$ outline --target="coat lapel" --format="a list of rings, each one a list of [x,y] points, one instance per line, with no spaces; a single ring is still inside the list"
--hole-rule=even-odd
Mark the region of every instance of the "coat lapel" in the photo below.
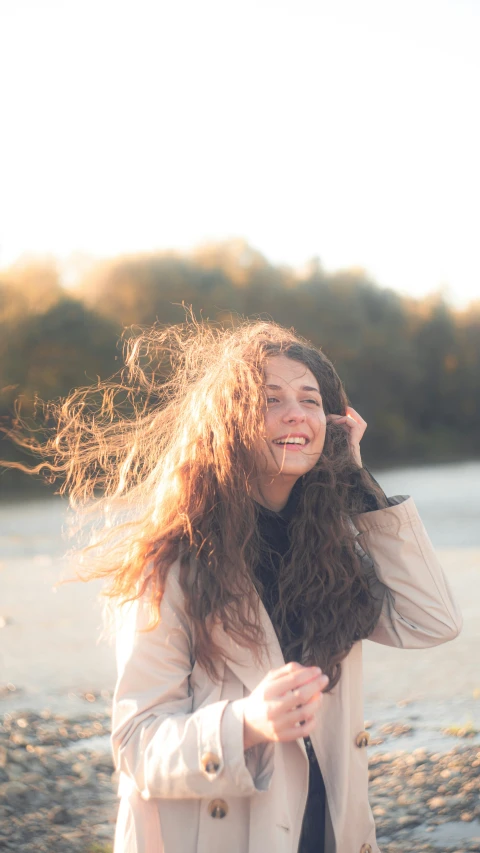
[[[260,682],[270,670],[283,666],[285,662],[275,630],[263,604],[259,599],[260,620],[266,639],[266,648],[262,651],[260,660],[257,662],[250,650],[236,643],[217,621],[212,630],[212,637],[225,656],[226,664],[247,688],[251,692]]]
[[[212,638],[225,655],[226,664],[251,693],[271,669],[277,669],[286,663],[273,625],[263,604],[259,598],[259,607],[260,621],[265,634],[266,642],[266,648],[263,649],[259,663],[257,663],[249,649],[239,645],[230,637],[221,624],[217,622],[212,629]],[[295,742],[303,753],[305,761],[308,761],[303,739],[301,735]]]

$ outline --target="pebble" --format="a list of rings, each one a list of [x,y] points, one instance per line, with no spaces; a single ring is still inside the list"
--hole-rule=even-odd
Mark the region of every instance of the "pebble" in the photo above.
[[[29,792],[29,786],[23,783],[16,781],[10,781],[2,786],[0,790],[0,797],[4,797],[6,801],[9,805],[15,805],[22,800],[25,800]]]
[[[408,814],[406,815],[400,815],[396,820],[397,827],[417,826],[423,823],[421,818],[415,815]]]
[[[439,797],[435,797],[427,801],[428,806],[432,809],[436,810],[437,809],[442,808],[446,805],[446,801],[444,797],[440,796]]]
[[[57,824],[65,824],[69,823],[72,819],[72,814],[67,809],[62,806],[55,806],[47,812],[47,817],[50,822]]]

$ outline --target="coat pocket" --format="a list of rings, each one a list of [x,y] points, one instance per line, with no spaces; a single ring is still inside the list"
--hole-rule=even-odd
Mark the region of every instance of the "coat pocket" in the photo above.
[[[228,853],[249,853],[249,832],[250,798],[244,797],[231,797],[219,798],[213,797],[209,799],[201,799],[200,805],[197,853],[210,853],[228,851]]]

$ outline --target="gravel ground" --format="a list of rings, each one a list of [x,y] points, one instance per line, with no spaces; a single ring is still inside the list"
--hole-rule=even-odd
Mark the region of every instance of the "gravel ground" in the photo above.
[[[73,719],[45,710],[40,713],[6,713],[0,727],[0,850],[28,853],[77,853],[107,853],[111,851],[117,805],[116,790],[112,761],[108,746],[110,717],[102,712],[86,713]],[[92,748],[96,742],[101,749]]]
[[[477,747],[460,746],[446,753],[429,753],[422,748],[412,752],[378,754],[370,759],[370,800],[376,822],[378,843],[384,853],[391,853],[408,850],[413,853],[417,851],[442,852],[480,851],[480,752]]]
[[[116,780],[109,748],[110,717],[107,711],[87,706],[84,713],[73,717],[44,710],[39,713],[11,711],[4,714],[0,730],[0,849],[17,853],[110,853],[117,809]],[[423,748],[412,751],[398,748],[412,730],[411,724],[397,722],[376,727],[374,722],[365,725],[372,730],[372,744],[378,751],[370,757],[370,799],[377,826],[377,833],[382,853],[418,853],[463,853],[480,850],[480,748],[472,742],[475,733],[467,728],[459,729],[458,745],[448,751],[432,753]],[[93,703],[96,697],[87,694],[86,699]]]

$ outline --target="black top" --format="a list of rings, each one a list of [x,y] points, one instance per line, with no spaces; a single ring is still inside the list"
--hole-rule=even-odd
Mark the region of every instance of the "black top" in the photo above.
[[[278,577],[281,559],[286,555],[290,545],[288,527],[298,502],[299,490],[294,488],[286,507],[280,514],[259,506],[258,529],[261,544],[260,561],[255,573],[263,588],[261,595],[267,613],[271,617],[278,600]],[[322,776],[309,737],[304,739],[310,763],[309,789],[299,849],[299,853],[324,853],[325,815],[326,794]],[[287,614],[288,627],[294,638],[298,638],[298,653],[294,656],[300,660],[303,634],[301,617],[293,613]],[[372,511],[381,508],[375,497],[364,493],[363,500],[365,511]],[[359,489],[358,474],[353,474],[354,483]],[[284,639],[279,637],[282,650],[285,646]]]

